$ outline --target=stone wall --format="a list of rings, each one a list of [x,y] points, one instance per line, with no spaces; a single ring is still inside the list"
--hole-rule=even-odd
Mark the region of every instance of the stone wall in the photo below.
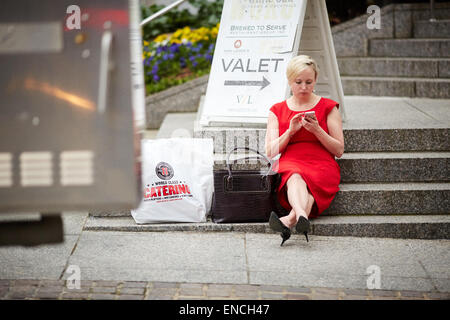
[[[146,115],[147,129],[158,129],[160,126],[166,114],[172,112],[196,112],[198,108],[201,96],[205,94],[208,81],[210,75],[206,75],[199,78],[192,80],[181,85],[176,86],[146,97]]]

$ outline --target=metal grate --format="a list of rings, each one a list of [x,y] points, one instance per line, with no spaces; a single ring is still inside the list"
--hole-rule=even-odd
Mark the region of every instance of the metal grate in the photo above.
[[[25,187],[36,187],[51,186],[53,183],[53,179],[52,160],[53,156],[51,152],[24,152],[19,156],[20,162],[20,169],[21,185]]]
[[[0,187],[11,187],[13,183],[12,176],[12,155],[9,153],[0,153]]]
[[[94,153],[91,151],[65,151],[61,153],[60,160],[60,167],[61,185],[66,186],[79,186],[92,185],[94,181],[94,170],[93,163]]]

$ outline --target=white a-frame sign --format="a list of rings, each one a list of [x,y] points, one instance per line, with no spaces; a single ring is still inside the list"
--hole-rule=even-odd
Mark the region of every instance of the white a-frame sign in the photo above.
[[[328,17],[325,0],[225,0],[206,94],[201,112],[200,125],[207,126],[241,124],[266,124],[270,106],[286,99],[290,93],[286,75],[286,66],[290,59],[299,54],[308,54],[316,60],[320,69],[319,77],[316,86],[316,94],[338,101],[343,113],[343,94]]]

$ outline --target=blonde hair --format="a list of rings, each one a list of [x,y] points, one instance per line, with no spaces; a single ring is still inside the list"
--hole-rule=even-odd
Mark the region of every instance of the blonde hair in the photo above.
[[[319,72],[319,68],[317,64],[314,59],[313,60],[310,56],[304,55],[300,55],[295,57],[290,60],[287,66],[286,73],[287,78],[289,82],[293,82],[300,72],[307,68],[307,67],[311,67],[314,70],[315,74],[315,80],[317,80]]]

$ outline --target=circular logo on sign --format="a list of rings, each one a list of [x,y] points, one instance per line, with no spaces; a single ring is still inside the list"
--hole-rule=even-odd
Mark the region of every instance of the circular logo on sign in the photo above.
[[[172,178],[174,174],[174,170],[173,169],[169,164],[164,162],[159,162],[161,163],[158,163],[155,169],[156,174],[160,179],[164,180],[168,180]]]
[[[237,40],[234,42],[234,46],[236,49],[241,47],[242,43],[242,41],[241,40]]]

